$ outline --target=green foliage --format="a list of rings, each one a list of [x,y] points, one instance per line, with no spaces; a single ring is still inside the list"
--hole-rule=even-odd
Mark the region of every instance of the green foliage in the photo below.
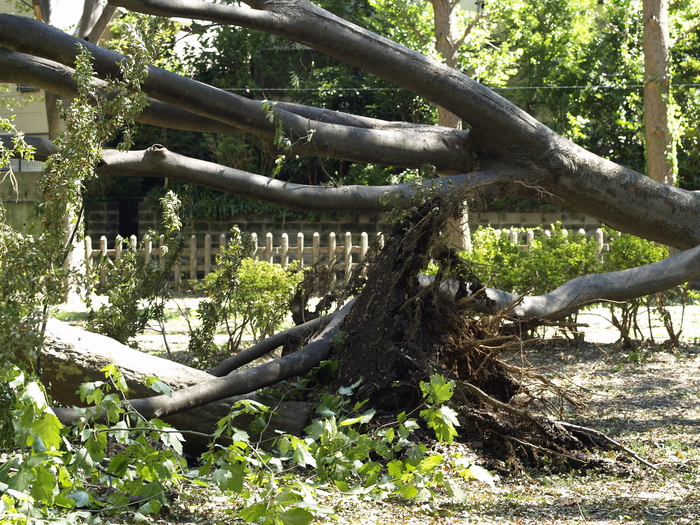
[[[158,420],[146,422],[121,402],[127,389],[124,378],[115,366],[103,368],[106,380],[83,384],[79,390],[83,401],[94,406],[83,410],[85,417],[73,427],[64,427],[50,408],[41,384],[31,379],[16,367],[3,371],[4,379],[15,394],[12,422],[15,428],[15,444],[19,449],[0,468],[0,488],[3,493],[0,503],[5,522],[22,522],[26,519],[65,523],[83,522],[90,516],[88,512],[77,510],[90,508],[106,513],[122,510],[122,506],[129,503],[129,497],[141,498],[137,511],[144,513],[158,513],[162,506],[169,503],[168,489],[178,485],[183,474],[182,436]],[[92,492],[96,485],[110,486],[105,499]],[[105,414],[104,423],[93,422],[90,414]],[[110,445],[120,450],[107,459]]]
[[[582,234],[569,232],[565,236],[560,224],[552,225],[551,233],[546,236],[541,228],[535,229],[536,236],[527,250],[510,240],[509,232],[480,227],[473,236],[473,251],[461,256],[483,269],[482,279],[491,287],[518,294],[542,295],[570,280],[583,275],[604,272],[612,272],[653,263],[669,256],[667,248],[629,234],[622,234],[606,227],[605,232],[608,238],[608,249],[598,257],[599,246],[593,238]],[[620,332],[622,340],[629,346],[632,336],[644,337],[636,322],[641,307],[646,305],[664,324],[672,341],[678,340],[666,305],[679,296],[683,302],[688,296],[687,287],[680,290],[671,290],[648,297],[635,298],[621,303],[609,303],[612,323]]]
[[[94,168],[101,158],[103,144],[121,133],[123,141],[118,145],[118,149],[128,149],[131,144],[129,125],[146,104],[146,97],[140,90],[140,84],[147,72],[142,65],[148,61],[144,50],[120,63],[123,80],[111,80],[106,89],[94,81],[94,73],[89,52],[82,46],[75,65],[75,79],[78,85],[78,95],[70,106],[61,108],[61,116],[66,122],[67,132],[62,133],[55,143],[60,147],[60,152],[50,156],[46,163],[46,173],[40,188],[46,199],[39,205],[44,231],[42,238],[47,253],[52,254],[57,265],[61,265],[73,238],[79,230],[81,207],[81,197],[85,185],[95,178]],[[76,217],[72,232],[65,232],[65,217]]]
[[[222,323],[226,324],[229,334],[232,333],[228,323],[232,315],[235,290],[239,284],[239,271],[244,258],[249,255],[251,247],[250,240],[242,234],[236,226],[231,229],[232,236],[217,256],[217,270],[208,275],[202,283],[197,285],[196,290],[206,293],[206,298],[200,302],[198,309],[200,325],[190,331],[189,351],[199,358],[204,358],[211,354],[214,344],[214,336]]]
[[[531,293],[539,295],[551,291],[572,278],[596,272],[599,266],[597,255],[598,246],[593,238],[576,232],[564,232],[559,223],[551,226],[551,235],[545,235],[542,228],[534,229],[537,234],[527,251],[522,250],[519,244],[511,242],[509,233],[487,228],[479,228],[473,238],[474,250],[469,254],[465,254],[466,259],[490,269],[489,274],[489,286],[519,294]],[[520,235],[522,231],[515,230]]]
[[[244,328],[258,341],[273,334],[288,314],[289,303],[295,291],[303,276],[302,272],[296,271],[296,264],[285,270],[279,265],[257,260],[246,258],[242,262],[239,274],[239,282],[234,292],[231,313],[240,327],[239,334]]]
[[[228,335],[228,346],[230,351],[237,351],[245,334],[250,334],[256,342],[273,334],[289,313],[289,303],[304,274],[293,266],[285,270],[279,265],[247,258],[250,250],[248,239],[244,239],[237,228],[232,228],[233,236],[224,252],[217,257],[219,268],[207,276],[202,283],[197,285],[197,290],[205,293],[208,297],[201,302],[198,313],[202,324],[191,333],[190,350],[200,357],[205,357],[211,352],[214,334],[221,324],[225,325]]]
[[[261,448],[257,437],[274,415],[268,407],[249,400],[240,401],[219,424],[211,439],[227,438],[229,445],[213,445],[202,457],[203,464],[198,470],[187,472],[182,453],[182,435],[158,420],[144,421],[126,402],[127,381],[113,364],[103,368],[105,380],[81,384],[79,394],[89,408],[79,409],[83,416],[73,427],[64,427],[49,407],[42,386],[15,367],[4,370],[2,379],[15,394],[11,417],[17,449],[0,468],[0,508],[8,523],[30,519],[74,523],[83,522],[89,515],[86,510],[104,515],[123,511],[132,499],[139,499],[133,516],[157,514],[170,502],[170,492],[188,484],[217,488],[241,506],[236,513],[249,523],[307,523],[319,517],[335,518],[334,510],[319,501],[330,492],[374,499],[398,497],[426,501],[446,496],[458,502],[467,499],[459,479],[474,478],[493,486],[490,474],[455,453],[449,457],[432,453],[413,436],[421,424],[404,412],[394,421],[372,426],[375,411],[364,408],[365,402],[351,403],[354,386],[340,389],[337,395],[323,394],[317,417],[309,426],[304,437],[283,435],[276,438],[273,446]],[[445,407],[452,394],[450,383],[436,376],[421,385],[425,403],[418,409],[430,428],[451,440],[456,422],[452,412]],[[145,378],[157,393],[169,391],[156,377]],[[236,423],[240,415],[252,422],[248,431],[240,429]]]
[[[503,23],[512,20],[523,8],[526,3],[519,1],[488,3],[481,12],[462,9],[457,2],[452,12],[452,22],[457,39],[464,36],[457,51],[458,70],[490,86],[503,86],[518,70],[518,59],[523,51],[513,43],[521,37],[521,28],[516,24]],[[374,10],[373,17],[366,22],[371,29],[403,45],[430,57],[441,60],[436,50],[433,7],[431,2],[416,2],[409,0],[369,0]]]
[[[307,427],[305,438],[284,435],[277,438],[272,452],[254,447],[249,434],[235,427],[230,419],[242,414],[252,416],[258,427],[264,427],[269,416],[268,408],[249,402],[238,404],[231,416],[220,421],[217,436],[228,435],[232,443],[225,448],[214,446],[203,457],[205,463],[198,471],[198,476],[206,476],[224,492],[237,494],[245,503],[239,515],[248,522],[275,523],[309,523],[316,515],[334,517],[333,510],[318,504],[317,492],[332,492],[364,498],[381,499],[395,496],[424,502],[445,495],[456,501],[463,501],[467,498],[458,480],[474,478],[493,486],[493,480],[485,470],[471,464],[457,453],[449,457],[429,452],[425,445],[416,441],[413,434],[421,428],[419,422],[403,412],[395,421],[378,426],[372,425],[375,411],[364,409],[365,402],[354,403],[350,400],[356,384],[339,390],[338,394],[323,394],[317,410],[318,417]],[[451,385],[442,378],[435,377],[422,385],[425,397],[422,413],[429,414],[430,421],[440,421],[449,435],[454,436],[453,418],[445,408],[452,394]]]
[[[108,296],[108,303],[104,304],[97,310],[90,308],[88,315],[88,328],[126,344],[146,327],[150,320],[162,321],[164,305],[167,295],[166,288],[173,263],[179,261],[184,245],[184,237],[179,213],[182,205],[178,197],[170,191],[161,201],[162,211],[163,242],[160,246],[160,260],[151,260],[147,264],[143,252],[133,247],[124,239],[122,253],[116,263],[107,257],[94,267],[95,275],[105,271],[107,284],[103,292]],[[150,232],[146,237],[155,242],[158,237],[155,232]]]
[[[446,381],[442,376],[432,376],[429,383],[421,382],[420,388],[429,406],[420,412],[420,416],[426,420],[427,426],[433,430],[438,440],[447,443],[451,443],[457,434],[455,427],[460,426],[457,417],[457,413],[451,408],[444,404],[452,398],[454,382],[450,381]]]

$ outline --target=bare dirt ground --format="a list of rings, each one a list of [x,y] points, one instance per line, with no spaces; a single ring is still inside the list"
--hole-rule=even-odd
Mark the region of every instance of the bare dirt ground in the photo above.
[[[340,511],[341,523],[383,524],[410,523],[458,524],[485,523],[512,524],[700,524],[700,307],[688,307],[683,314],[682,346],[674,349],[662,343],[667,337],[659,322],[651,328],[655,343],[643,342],[628,350],[613,344],[618,336],[606,318],[606,310],[599,308],[581,315],[578,322],[588,324],[584,344],[575,344],[565,339],[530,346],[509,358],[513,363],[535,367],[558,385],[565,388],[585,404],[579,408],[557,401],[550,394],[554,416],[562,420],[600,430],[657,467],[647,468],[618,449],[604,453],[611,459],[618,459],[634,466],[633,475],[623,478],[591,472],[555,473],[512,469],[508,464],[494,469],[497,487],[493,490],[476,482],[466,484],[469,501],[456,506],[447,501],[425,504],[392,501],[374,502],[329,492],[326,503]],[[225,513],[220,498],[194,490],[184,492],[168,517],[153,523],[237,523],[229,512]],[[178,308],[169,305],[167,314],[170,350],[179,354],[186,346],[186,325],[179,310],[197,306],[190,302]],[[138,340],[144,350],[161,353],[165,350],[161,334],[154,329]],[[477,443],[455,444],[462,449],[473,447],[477,463],[488,464]],[[681,321],[681,308],[673,308],[674,324],[678,327]]]

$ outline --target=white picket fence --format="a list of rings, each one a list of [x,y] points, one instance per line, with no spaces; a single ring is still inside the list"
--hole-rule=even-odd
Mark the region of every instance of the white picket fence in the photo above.
[[[279,238],[279,244],[275,244],[272,233],[266,233],[262,245],[256,233],[251,234],[253,245],[250,255],[252,258],[279,264],[286,268],[292,261],[299,261],[299,268],[312,265],[327,265],[333,280],[339,279],[345,282],[349,280],[356,265],[365,258],[370,246],[370,239],[368,234],[364,232],[356,236],[359,244],[353,244],[353,236],[349,231],[338,237],[333,231],[327,235],[323,244],[320,233],[314,233],[309,244],[301,231],[296,236],[296,245],[291,245],[288,233],[283,233]],[[183,286],[183,281],[190,282],[203,278],[217,268],[216,257],[227,242],[227,235],[223,234],[213,237],[208,234],[199,237],[191,235],[188,246],[183,250],[180,262],[175,264],[172,269],[172,284],[178,288]],[[113,248],[108,248],[107,238],[103,235],[99,240],[99,247],[95,250],[91,237],[86,236],[84,241],[86,261],[90,264],[96,257],[108,257],[117,262],[123,251],[123,238],[117,236]],[[164,237],[161,236],[156,246],[152,240],[145,238],[139,247],[137,236],[131,236],[128,241],[131,248],[141,250],[147,263],[153,260],[158,260],[165,265],[165,260],[160,258]],[[383,243],[383,236],[379,232],[371,242]],[[102,285],[106,284],[106,274],[103,270],[99,279]]]
[[[251,234],[254,246],[250,254],[252,258],[280,264],[285,268],[293,261],[299,261],[299,268],[312,265],[327,265],[333,280],[348,282],[356,265],[365,258],[370,246],[370,239],[368,234],[364,232],[356,236],[358,244],[353,244],[353,236],[349,231],[340,237],[331,231],[326,237],[323,243],[319,233],[314,233],[309,244],[303,233],[296,234],[296,244],[292,245],[288,234],[284,233],[279,236],[279,244],[276,244],[272,233],[266,233],[262,245],[256,233]],[[228,237],[224,234],[213,237],[207,233],[203,238],[192,235],[188,246],[184,249],[180,262],[175,264],[172,269],[172,285],[179,288],[183,286],[183,282],[192,282],[203,278],[217,268],[216,257],[220,252],[220,247],[226,245]],[[108,257],[117,262],[123,250],[123,239],[118,236],[112,249],[108,248],[107,238],[103,236],[99,238],[99,247],[95,250],[91,237],[85,236],[85,255],[89,265],[95,257]],[[141,250],[146,261],[159,260],[164,264],[164,259],[160,259],[163,236],[155,246],[151,240],[145,239],[139,247],[136,236],[130,236],[129,243],[132,248]],[[522,251],[528,252],[536,235],[534,230],[521,231],[515,230],[502,230],[500,234],[508,236],[511,242],[519,244]],[[608,248],[604,232],[598,228],[593,234],[598,244],[598,257]],[[383,236],[379,232],[371,242],[383,243]],[[100,284],[106,284],[106,275],[103,271],[100,276]],[[553,235],[549,229],[537,233],[548,236]],[[562,229],[561,234],[567,236],[569,231]],[[579,233],[586,234],[582,228]]]
[[[520,245],[521,251],[528,252],[531,248],[536,234],[534,230],[530,229],[523,231],[518,230],[500,230],[501,235],[507,235],[511,243]],[[609,245],[605,233],[602,229],[598,228],[592,234],[598,246],[597,253],[598,259],[602,258],[603,253],[609,249]],[[541,234],[550,238],[554,233],[550,230],[541,230]],[[562,236],[568,237],[569,231],[565,229],[560,230]],[[591,235],[583,229],[581,229],[577,232],[582,235]]]

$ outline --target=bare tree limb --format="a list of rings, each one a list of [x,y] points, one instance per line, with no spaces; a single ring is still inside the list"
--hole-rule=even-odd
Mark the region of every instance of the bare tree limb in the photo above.
[[[487,287],[482,292],[487,300],[480,299],[478,294],[468,305],[469,309],[488,313],[504,312],[523,320],[538,319],[558,320],[566,317],[584,306],[598,302],[611,301],[622,301],[667,290],[700,277],[700,245],[670,257],[664,260],[639,267],[607,273],[588,275],[572,279],[549,293],[538,296],[523,296]],[[438,291],[444,299],[453,301],[458,289],[458,283],[454,281],[445,281],[440,284]],[[431,276],[419,275],[420,286],[430,286],[435,280]]]
[[[293,337],[306,337],[327,325],[332,319],[334,314],[326,315],[277,333],[252,346],[241,351],[226,359],[220,363],[210,372],[212,376],[222,377],[227,375],[241,367],[267,354],[283,345],[288,338]]]
[[[344,186],[336,187],[314,186],[290,183],[179,155],[169,151],[159,144],[144,151],[121,152],[114,150],[104,150],[102,163],[96,172],[122,176],[151,176],[166,177],[295,209],[316,210],[346,210],[385,211],[396,205],[411,204],[410,196],[420,187],[446,196],[461,185],[477,188],[485,185],[499,182],[508,186],[507,172],[486,171],[470,175],[458,175],[425,181],[419,184],[408,183],[385,186]],[[383,201],[382,197],[393,193],[396,198]]]

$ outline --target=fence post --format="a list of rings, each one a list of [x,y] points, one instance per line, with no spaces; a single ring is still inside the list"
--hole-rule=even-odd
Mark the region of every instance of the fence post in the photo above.
[[[220,234],[219,239],[219,249],[218,247],[219,252],[219,256],[222,256],[227,244],[226,234]],[[215,264],[215,269],[218,269],[218,264]]]
[[[131,235],[129,238],[129,243],[132,250],[136,251],[138,245],[138,241],[136,235]]]
[[[153,244],[152,239],[149,235],[145,235],[142,242],[143,248],[143,253],[145,264],[150,264],[152,255]]]
[[[344,254],[345,264],[344,268],[345,272],[344,279],[345,283],[349,282],[351,276],[352,264],[352,252],[353,248],[352,243],[352,236],[351,232],[345,232],[345,239]]]
[[[257,233],[253,232],[251,235],[252,248],[251,251],[250,256],[252,259],[256,259],[259,247],[258,244],[258,238]]]
[[[210,234],[206,234],[204,242],[204,277],[211,273],[212,243],[212,239]]]
[[[117,235],[115,239],[114,258],[114,260],[115,264],[116,264],[121,256],[122,252],[123,244],[123,238],[119,235]]]
[[[299,262],[297,269],[299,270],[303,269],[304,265],[304,235],[302,232],[298,232],[297,237],[297,257]]]
[[[312,240],[312,265],[318,264],[320,259],[320,235],[318,232],[314,232]]]
[[[535,231],[531,229],[525,232],[525,253],[530,253],[532,250],[532,245],[535,240]]]
[[[92,260],[92,241],[91,237],[86,235],[84,238],[85,257],[87,273],[91,272],[90,271]]]
[[[100,236],[100,251],[101,257],[104,261],[107,257],[107,238],[104,236]],[[103,265],[100,271],[100,286],[106,286],[107,282],[106,272]]]
[[[602,259],[602,254],[604,250],[604,234],[603,229],[599,228],[595,230],[595,239],[598,245],[597,252],[597,257],[599,260]]]
[[[334,283],[335,279],[334,268],[336,263],[337,247],[336,235],[334,231],[329,234],[328,248],[329,260],[329,271],[331,275],[331,282]]]
[[[519,236],[519,232],[518,232],[514,230],[510,230],[508,234],[509,239],[511,243],[516,245],[520,249],[521,249]]]
[[[191,235],[190,242],[189,267],[189,276],[190,280],[197,280],[197,244],[195,235]]]
[[[360,236],[360,245],[359,262],[362,262],[365,258],[367,254],[369,248],[369,244],[368,235],[366,232],[362,232]]]
[[[289,261],[288,257],[289,247],[289,238],[286,232],[282,234],[281,238],[280,261],[282,268],[286,269]]]
[[[159,260],[159,264],[161,268],[165,269],[165,265],[166,263],[163,251],[163,247],[165,246],[165,239],[164,235],[160,235],[159,238],[159,246],[158,250]]]
[[[264,258],[267,262],[272,263],[273,259],[273,235],[270,231],[266,234],[265,245],[265,254]]]

